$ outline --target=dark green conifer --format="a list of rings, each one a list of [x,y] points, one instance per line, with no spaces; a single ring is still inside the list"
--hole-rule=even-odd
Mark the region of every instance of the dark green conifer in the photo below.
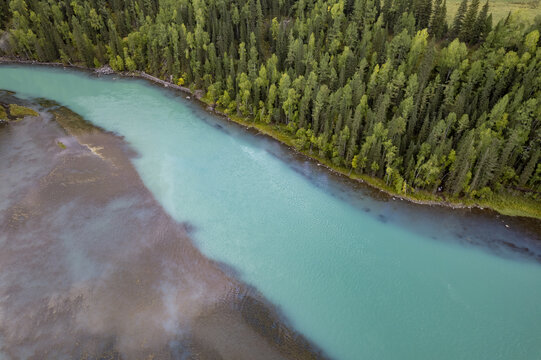
[[[492,27],[492,14],[488,14],[489,8],[489,1],[487,0],[483,6],[476,20],[473,33],[474,33],[475,37],[472,42],[477,43],[484,41],[484,40],[490,31]]]
[[[433,15],[431,19],[430,26],[429,25],[430,32],[436,39],[440,39],[447,33],[448,29],[446,18],[447,14],[446,4],[446,0],[436,0]]]
[[[460,4],[452,24],[451,33],[452,37],[458,37],[461,32],[468,7],[468,0],[462,0],[461,4]]]
[[[432,16],[432,0],[415,0],[413,4],[414,15],[416,19],[416,27],[418,30],[428,28],[430,23],[430,20]]]
[[[478,34],[476,34],[476,27],[478,16],[479,0],[473,0],[468,7],[459,35],[460,40],[465,42],[469,44],[475,43],[478,38]]]

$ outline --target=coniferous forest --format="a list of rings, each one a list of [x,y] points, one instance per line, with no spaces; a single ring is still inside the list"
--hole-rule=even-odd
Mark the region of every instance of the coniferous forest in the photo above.
[[[205,91],[205,99],[231,115],[273,126],[291,138],[296,147],[348,172],[375,177],[397,193],[408,194],[412,192],[441,193],[452,198],[489,198],[498,194],[514,194],[535,199],[541,198],[541,17],[529,25],[512,15],[495,24],[490,14],[490,4],[475,0],[463,0],[455,18],[447,21],[446,0],[60,0],[0,0],[0,28],[4,29],[2,50],[5,55],[48,62],[61,61],[66,64],[81,64],[93,68],[109,64],[116,71],[143,71],[174,83]]]

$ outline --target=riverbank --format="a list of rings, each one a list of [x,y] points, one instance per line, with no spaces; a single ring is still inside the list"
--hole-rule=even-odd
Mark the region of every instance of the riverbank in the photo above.
[[[0,357],[17,358],[144,358],[167,359],[177,356],[201,359],[251,359],[255,354],[264,359],[309,359],[324,358],[319,350],[287,325],[280,313],[255,290],[235,278],[226,267],[203,256],[190,237],[192,226],[175,222],[163,209],[144,185],[131,161],[136,154],[121,138],[94,126],[66,108],[44,99],[33,102],[16,98],[13,93],[0,92],[0,103],[21,105],[39,111],[39,116],[9,123],[0,129],[0,180],[3,185],[0,189],[0,272]],[[228,334],[226,341],[214,334]]]
[[[318,165],[325,168],[329,171],[369,186],[386,194],[390,197],[399,199],[426,206],[439,206],[457,209],[467,208],[489,209],[506,216],[523,217],[528,217],[541,220],[541,203],[535,200],[508,194],[494,194],[491,199],[454,198],[441,196],[425,191],[417,191],[406,194],[400,194],[395,191],[381,179],[364,174],[357,174],[346,168],[333,165],[329,160],[324,159],[309,151],[297,149],[294,144],[294,138],[287,133],[286,126],[271,125],[264,123],[251,121],[245,118],[225,114],[218,109],[212,109],[216,114],[224,116],[229,120],[248,128],[253,129],[284,144],[294,151],[316,161]],[[202,97],[201,101],[210,107],[210,103]]]
[[[454,358],[493,358],[501,354],[517,354],[522,358],[532,358],[539,349],[535,337],[541,325],[533,321],[541,311],[534,301],[541,297],[541,238],[524,233],[525,218],[509,218],[487,211],[424,206],[392,199],[357,182],[322,169],[315,162],[274,140],[207,113],[195,102],[185,101],[182,95],[140,80],[123,79],[114,75],[101,77],[69,69],[28,66],[0,66],[0,88],[12,89],[28,99],[49,98],[77,112],[93,124],[115,134],[139,154],[130,160],[144,184],[168,215],[180,222],[189,221],[186,232],[205,256],[234,267],[223,271],[256,286],[271,302],[277,305],[296,328],[336,359],[381,358],[434,358],[443,352]],[[141,278],[143,290],[149,291],[146,274],[149,267],[142,254],[165,261],[155,267],[156,272],[176,263],[175,241],[152,243],[146,247],[133,240],[119,247],[115,235],[97,243],[96,257],[118,255],[117,246],[126,253],[121,257],[133,260],[124,273],[115,271],[121,291],[129,297],[134,294],[133,281]],[[155,227],[144,208],[122,197],[104,212],[103,206],[71,225],[79,233],[117,234],[102,229],[124,219],[110,216],[117,207],[134,209],[145,229],[160,237],[162,227]],[[60,240],[69,245],[71,264],[80,264],[81,273],[94,274],[86,265],[86,247],[59,235]],[[166,281],[149,290],[168,304],[175,299],[166,292],[172,282]],[[40,238],[34,233],[8,243],[24,252],[29,238]],[[203,320],[201,332],[227,320],[229,313],[223,313],[223,319]],[[44,221],[58,220],[58,213],[49,206],[43,206]],[[208,338],[227,346],[234,347],[218,335],[226,332],[209,332]],[[18,153],[24,151],[26,143],[9,146],[3,148]],[[18,127],[30,123],[28,119],[3,129],[27,130]],[[114,285],[103,300],[119,296]],[[22,179],[18,174],[1,171],[0,176]],[[74,207],[58,198],[68,215]],[[539,231],[539,223],[531,219],[532,229]],[[27,162],[21,170],[33,169]],[[50,252],[61,254],[54,246]]]
[[[273,125],[261,122],[257,122],[249,118],[228,114],[221,108],[203,96],[201,92],[193,92],[188,88],[176,85],[142,72],[134,73],[120,73],[120,75],[131,77],[140,77],[167,88],[175,89],[192,96],[203,104],[207,110],[247,128],[255,130],[261,134],[272,138],[289,147],[291,151],[294,151],[318,162],[318,165],[323,167],[330,171],[355,181],[361,182],[390,196],[418,204],[430,206],[442,206],[452,208],[468,208],[489,209],[506,216],[529,217],[541,220],[541,202],[528,198],[511,194],[493,194],[491,198],[481,199],[450,197],[429,192],[416,190],[407,194],[399,194],[381,179],[364,174],[358,174],[353,172],[348,168],[336,166],[329,161],[308,150],[299,150],[294,143],[295,138],[288,133],[285,125]]]
[[[527,217],[541,220],[541,202],[530,198],[514,194],[492,194],[490,198],[480,199],[451,197],[424,191],[413,190],[406,194],[398,193],[381,179],[364,174],[358,174],[353,172],[348,168],[336,166],[329,161],[308,150],[298,150],[294,144],[294,137],[286,131],[286,126],[257,122],[249,118],[228,114],[212,102],[205,98],[202,90],[195,90],[166,81],[141,71],[129,72],[116,72],[107,66],[97,69],[91,69],[75,64],[49,63],[7,58],[0,58],[0,63],[26,64],[74,68],[99,75],[106,75],[115,74],[125,77],[144,79],[156,85],[179,91],[189,99],[193,98],[198,101],[206,110],[237,124],[274,139],[285,145],[291,150],[316,161],[318,165],[334,173],[348,178],[354,181],[365,184],[386,194],[391,198],[396,198],[427,206],[441,206],[451,208],[468,208],[489,209],[506,216]]]

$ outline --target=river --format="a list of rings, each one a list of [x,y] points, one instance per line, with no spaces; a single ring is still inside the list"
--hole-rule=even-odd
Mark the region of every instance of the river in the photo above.
[[[334,359],[533,359],[541,357],[541,260],[539,222],[501,217],[489,212],[449,209],[416,205],[388,197],[331,174],[272,140],[254,134],[214,116],[175,92],[154,86],[145,81],[108,76],[101,77],[60,68],[2,65],[0,69],[0,88],[16,92],[18,97],[51,99],[69,108],[97,126],[121,136],[139,154],[131,160],[144,184],[170,216],[179,223],[189,224],[190,236],[204,255],[220,263],[241,280],[254,287],[280,309],[288,323]]]

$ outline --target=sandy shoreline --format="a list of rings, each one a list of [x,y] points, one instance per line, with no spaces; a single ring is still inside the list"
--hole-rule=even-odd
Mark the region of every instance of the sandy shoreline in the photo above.
[[[143,184],[130,160],[135,154],[121,138],[95,127],[67,109],[46,101],[27,103],[4,93],[0,100],[27,105],[40,111],[40,118],[31,117],[0,127],[0,162],[4,194],[0,209],[0,352],[11,358],[90,358],[108,355],[127,359],[152,357],[156,359],[188,358],[201,359],[253,359],[255,353],[259,359],[310,359],[323,358],[321,351],[289,327],[285,318],[254,289],[237,280],[221,265],[203,256],[189,238],[190,224],[178,224],[166,213]]]

